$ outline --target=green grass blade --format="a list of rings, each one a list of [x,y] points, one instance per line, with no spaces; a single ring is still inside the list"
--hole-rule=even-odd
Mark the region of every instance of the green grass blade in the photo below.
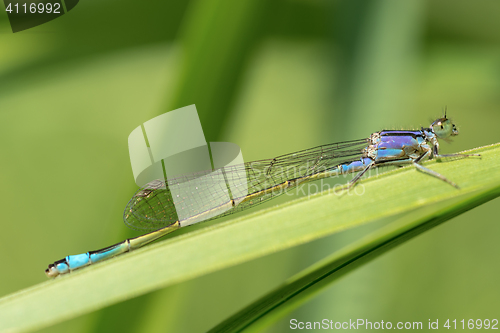
[[[172,92],[172,99],[168,104],[167,111],[195,103],[203,126],[205,137],[210,141],[215,140],[220,136],[220,132],[234,99],[238,94],[238,89],[245,67],[251,56],[261,33],[262,25],[256,25],[255,22],[264,22],[269,3],[262,0],[242,0],[238,1],[224,0],[206,1],[200,0],[191,2],[186,18],[181,26],[180,43],[183,50],[183,56],[175,91]]]
[[[257,332],[270,325],[316,295],[335,281],[346,274],[385,253],[391,249],[452,218],[499,196],[500,192],[500,187],[497,183],[493,188],[470,193],[429,206],[408,214],[387,226],[350,245],[297,274],[282,285],[229,318],[211,330],[210,333],[251,332]]]
[[[24,331],[41,328],[164,287],[320,238],[356,226],[372,222],[385,217],[412,211],[419,208],[435,205],[468,195],[479,195],[500,184],[500,144],[474,150],[482,154],[482,158],[470,158],[446,163],[428,162],[427,166],[457,182],[463,188],[459,191],[441,181],[410,168],[399,169],[364,181],[357,188],[364,191],[364,195],[340,196],[323,194],[297,200],[287,204],[166,240],[110,260],[103,264],[98,264],[51,281],[43,283],[0,299],[0,331]]]

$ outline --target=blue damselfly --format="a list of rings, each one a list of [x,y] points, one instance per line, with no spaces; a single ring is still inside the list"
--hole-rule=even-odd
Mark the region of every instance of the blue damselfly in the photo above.
[[[329,177],[358,172],[348,184],[347,188],[354,186],[364,174],[372,168],[383,166],[412,164],[419,170],[435,177],[457,188],[456,184],[438,173],[419,164],[425,159],[459,157],[467,157],[472,155],[459,154],[439,155],[439,139],[446,140],[459,134],[456,126],[447,118],[445,112],[445,116],[434,121],[429,127],[418,130],[385,130],[374,133],[368,138],[324,145],[273,158],[225,167],[223,171],[218,173],[212,170],[202,173],[193,173],[170,179],[161,179],[150,182],[138,190],[127,204],[123,216],[125,224],[132,228],[151,232],[141,236],[129,239],[106,248],[77,255],[71,255],[50,265],[46,271],[47,277],[54,277],[141,247],[181,227],[242,211],[280,195],[303,183]],[[173,189],[186,188],[185,196],[173,198]],[[228,183],[232,184],[229,199],[220,201],[223,195],[227,195]],[[180,218],[179,209],[191,212],[187,217]],[[192,180],[196,180],[196,186],[192,187]],[[245,188],[245,192],[238,192],[241,187]]]

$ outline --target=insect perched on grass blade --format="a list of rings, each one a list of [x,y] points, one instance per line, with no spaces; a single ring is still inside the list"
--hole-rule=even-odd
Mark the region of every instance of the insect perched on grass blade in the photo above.
[[[456,184],[440,174],[419,164],[425,159],[476,156],[461,154],[440,155],[438,139],[446,140],[459,134],[456,127],[447,117],[445,116],[434,121],[429,127],[418,130],[385,130],[373,133],[370,137],[358,140],[323,145],[270,159],[262,160],[226,167],[220,172],[209,171],[184,175],[171,179],[162,179],[153,181],[140,188],[129,201],[124,212],[124,223],[135,229],[153,231],[144,235],[126,240],[106,248],[77,255],[71,255],[50,265],[46,271],[47,277],[54,277],[141,247],[179,228],[241,211],[273,198],[305,182],[335,176],[357,172],[356,176],[349,182],[348,188],[353,187],[367,171],[380,166],[412,164],[419,170],[458,188]],[[231,183],[231,195],[229,199],[220,201],[228,194],[227,183]],[[245,191],[237,191],[244,186]]]

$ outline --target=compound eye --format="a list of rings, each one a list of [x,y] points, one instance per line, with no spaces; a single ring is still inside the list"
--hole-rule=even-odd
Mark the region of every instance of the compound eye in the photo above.
[[[440,138],[446,138],[452,135],[454,131],[456,131],[455,125],[453,125],[449,119],[440,119],[432,124],[432,127],[435,134]]]

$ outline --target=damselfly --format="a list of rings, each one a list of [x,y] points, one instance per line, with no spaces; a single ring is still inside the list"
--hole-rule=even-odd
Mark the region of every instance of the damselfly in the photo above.
[[[353,187],[369,169],[382,166],[412,164],[419,170],[435,177],[457,188],[456,184],[440,174],[425,167],[420,164],[424,159],[473,156],[461,154],[440,155],[438,139],[448,140],[449,137],[459,135],[456,126],[447,118],[445,112],[445,116],[434,121],[429,127],[418,130],[385,130],[371,134],[369,138],[320,146],[273,158],[226,167],[220,172],[208,171],[204,173],[194,173],[171,179],[163,179],[152,181],[138,190],[127,204],[123,216],[125,224],[132,228],[153,231],[144,235],[126,240],[106,248],[77,255],[71,255],[50,265],[46,271],[47,277],[54,277],[141,247],[179,228],[203,221],[220,217],[244,210],[273,198],[305,182],[357,172],[356,176],[348,183],[348,188]],[[222,199],[228,195],[228,183],[232,184],[228,200]],[[184,188],[185,195],[173,194]],[[185,209],[191,213],[186,215],[178,212]],[[195,180],[196,186],[191,186]]]

